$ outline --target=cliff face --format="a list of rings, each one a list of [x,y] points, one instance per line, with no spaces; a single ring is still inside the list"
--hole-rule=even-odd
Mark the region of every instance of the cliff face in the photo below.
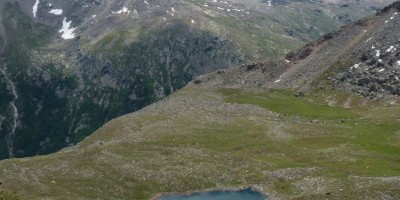
[[[1,11],[0,40],[0,102],[0,158],[29,156],[49,153],[77,143],[110,119],[139,109],[163,98],[186,84],[196,76],[216,70],[242,64],[247,60],[272,58],[283,54],[324,33],[346,22],[351,21],[374,11],[374,6],[384,5],[382,1],[368,1],[359,3],[335,4],[289,1],[277,2],[270,6],[268,2],[204,1],[94,1],[31,0],[27,1],[1,1],[0,6]],[[356,10],[345,16],[351,10]]]
[[[244,62],[244,57],[237,45],[219,34],[200,29],[178,18],[165,23],[161,20],[151,25],[155,27],[146,27],[139,22],[135,23],[145,30],[129,30],[130,25],[118,25],[116,30],[100,31],[105,34],[98,37],[101,39],[85,38],[85,35],[95,35],[100,33],[92,30],[80,34],[66,41],[54,27],[60,26],[60,21],[42,11],[57,7],[43,2],[38,9],[37,18],[44,14],[49,18],[33,19],[24,12],[21,5],[9,3],[5,4],[2,13],[8,46],[6,48],[2,38],[0,45],[4,50],[1,65],[1,98],[3,102],[1,112],[1,158],[12,156],[21,157],[52,152],[81,140],[108,120],[120,115],[134,111],[162,98],[183,86],[195,76],[217,69],[235,65]],[[72,19],[79,16],[72,14]],[[116,19],[120,22],[128,20]],[[104,28],[111,26],[106,24]]]

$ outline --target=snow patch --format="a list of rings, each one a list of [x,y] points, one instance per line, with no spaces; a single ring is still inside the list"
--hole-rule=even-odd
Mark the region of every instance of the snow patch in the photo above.
[[[358,63],[354,65],[350,68],[353,69],[357,69],[361,64],[362,63]]]
[[[60,15],[64,12],[63,11],[62,9],[53,9],[48,12],[55,15]]]
[[[385,69],[381,69],[377,72],[381,72],[385,71]]]
[[[76,28],[71,28],[71,23],[72,21],[67,22],[66,17],[65,17],[63,21],[63,26],[59,31],[59,33],[62,33],[61,37],[64,39],[71,39],[75,38],[76,35],[73,33]]]
[[[127,9],[129,8],[123,7],[122,9],[118,11],[114,11],[111,13],[116,14],[128,13],[129,15],[130,11],[130,10]]]
[[[379,57],[380,55],[380,50],[376,50],[376,57]]]
[[[33,7],[33,15],[36,19],[36,16],[38,8],[40,2],[41,1],[37,0],[36,1]]]
[[[393,46],[391,46],[385,51],[389,53],[397,50],[396,49],[394,46]]]
[[[286,73],[286,72],[282,74],[281,74],[279,78],[275,81],[273,82],[277,83],[281,82],[282,78]]]

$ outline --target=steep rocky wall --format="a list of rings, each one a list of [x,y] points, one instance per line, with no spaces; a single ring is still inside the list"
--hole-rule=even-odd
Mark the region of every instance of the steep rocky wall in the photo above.
[[[0,114],[6,120],[2,120],[0,134],[2,141],[9,141],[9,137],[13,134],[13,156],[19,157],[50,153],[80,141],[110,119],[139,109],[165,97],[174,91],[182,87],[194,77],[200,74],[207,73],[217,69],[236,65],[244,62],[244,57],[235,43],[221,36],[189,25],[181,21],[177,21],[148,29],[135,42],[127,44],[105,38],[97,42],[94,46],[84,49],[79,47],[80,39],[76,38],[69,47],[63,50],[43,48],[47,41],[53,35],[48,27],[37,23],[28,16],[19,10],[18,5],[9,4],[2,15],[8,19],[2,23],[7,27],[7,35],[11,36],[6,51],[7,59],[2,61],[2,66],[9,75],[9,79],[14,83],[20,98],[14,102],[19,114],[18,125],[13,132],[14,123],[12,113],[14,100],[7,97],[13,94],[5,82],[0,89],[5,108]],[[9,157],[8,143],[0,143],[2,151],[1,158]],[[110,47],[117,44],[121,46],[110,51]],[[46,35],[50,37],[41,38]],[[126,34],[122,32],[117,34]]]
[[[282,76],[282,81],[276,82],[269,84],[273,87],[283,88],[288,87],[301,90],[308,90],[312,84],[317,83],[321,85],[321,78],[326,79],[336,87],[373,98],[378,96],[389,95],[398,95],[399,61],[399,46],[400,20],[398,8],[399,1],[385,8],[375,16],[361,20],[351,25],[344,26],[339,30],[330,34],[326,35],[317,41],[309,44],[295,52],[291,53],[286,56],[287,61],[291,63],[291,68],[286,71]]]

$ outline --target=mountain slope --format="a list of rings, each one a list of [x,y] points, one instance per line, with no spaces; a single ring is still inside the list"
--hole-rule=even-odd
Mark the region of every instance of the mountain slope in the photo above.
[[[399,11],[399,1],[376,15],[349,26],[301,49],[297,53],[289,54],[290,64],[285,59],[263,63],[248,64],[198,77],[190,84],[161,101],[134,113],[112,120],[76,146],[68,148],[51,155],[1,161],[0,166],[1,187],[32,199],[63,199],[67,193],[69,199],[113,198],[120,199],[148,199],[162,193],[184,192],[211,189],[253,187],[267,194],[273,199],[399,199],[400,169],[399,161],[400,105],[399,96],[385,93],[383,98],[372,100],[351,92],[351,88],[345,87],[327,78],[327,71],[332,78],[341,73],[355,73],[366,64],[362,63],[357,67],[350,63],[339,68],[333,58],[327,57],[327,68],[310,65],[308,70],[306,63],[321,61],[324,55],[316,52],[338,52],[341,47],[323,45],[344,39],[355,43],[343,50],[355,58],[362,58],[364,53],[370,51],[357,46],[363,44],[364,30],[377,34],[367,42],[382,44],[383,50],[394,41],[381,39],[385,34],[399,39],[397,27],[384,22],[398,23],[400,19],[392,16]],[[382,61],[397,59],[397,47],[394,53],[388,51]],[[301,75],[305,71],[310,78],[305,83]],[[359,26],[360,22],[375,26]],[[310,55],[309,47],[315,47]]]
[[[240,64],[248,60],[272,58],[280,56],[325,33],[341,25],[371,13],[393,0],[319,2],[315,1],[273,1],[271,7],[268,2],[250,1],[188,1],[184,0],[164,1],[159,0],[145,1],[140,0],[130,1],[83,0],[75,1],[51,0],[27,0],[7,1],[0,2],[1,17],[0,38],[0,97],[1,101],[0,118],[0,158],[33,156],[39,154],[46,154],[77,143],[110,119],[139,109],[161,99],[183,86],[198,75]]]
[[[318,41],[307,45],[306,47],[293,54],[289,54],[285,58],[292,62],[292,69],[280,77],[282,80],[273,85],[278,87],[309,88],[315,79],[309,77],[317,77],[323,74],[341,88],[347,88],[351,87],[352,92],[358,92],[366,96],[375,96],[379,93],[398,95],[399,93],[394,89],[400,86],[398,80],[400,75],[398,59],[400,60],[398,49],[400,44],[398,38],[398,33],[400,29],[397,10],[394,9],[389,12],[385,10],[385,12],[378,13],[378,17],[358,21],[355,26],[347,26],[336,32],[327,35]],[[334,76],[338,71],[343,72],[335,77],[327,77],[330,75]],[[374,91],[367,91],[371,87],[376,88]],[[382,77],[385,80],[377,80]],[[392,7],[397,7],[397,3]],[[362,80],[366,81],[365,85]]]

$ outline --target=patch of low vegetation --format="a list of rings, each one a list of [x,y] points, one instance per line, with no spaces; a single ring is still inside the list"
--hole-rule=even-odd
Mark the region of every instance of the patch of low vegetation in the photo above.
[[[290,116],[297,116],[295,123],[292,123],[288,130],[295,137],[288,143],[292,149],[297,152],[296,159],[309,164],[317,163],[327,168],[332,168],[344,170],[338,172],[343,174],[347,170],[366,176],[396,176],[400,171],[400,166],[388,163],[395,163],[398,158],[399,147],[398,142],[395,138],[400,126],[396,120],[399,116],[399,107],[392,107],[373,110],[369,110],[369,107],[359,107],[355,109],[346,109],[342,107],[317,104],[305,98],[292,96],[290,91],[269,91],[265,93],[258,94],[242,92],[235,90],[222,90],[226,102],[254,104],[275,112]],[[363,151],[365,155],[361,156],[363,158],[347,162],[331,162],[329,156],[326,161],[322,159],[316,160],[310,159],[308,154],[313,151],[317,151],[329,149],[333,151],[348,149],[343,156],[350,156],[352,152]],[[380,165],[387,162],[387,165]],[[389,113],[385,117],[385,112]]]
[[[127,32],[123,31],[111,31],[108,33],[93,45],[93,47],[91,47],[91,51],[94,53],[112,51],[114,52],[120,50],[126,45],[125,43],[125,39]]]
[[[1,190],[0,188],[0,200],[21,200],[23,199],[19,197],[16,193],[6,190]]]
[[[290,91],[269,91],[263,94],[242,93],[238,90],[223,90],[222,92],[226,97],[226,102],[234,103],[238,103],[253,104],[267,109],[271,111],[286,115],[295,116],[293,115],[303,116],[311,119],[315,118],[316,119],[330,119],[347,118],[347,119],[356,117],[356,114],[345,108],[336,106],[335,107],[327,105],[319,104],[312,102],[305,98],[300,97],[296,97],[294,93]]]

